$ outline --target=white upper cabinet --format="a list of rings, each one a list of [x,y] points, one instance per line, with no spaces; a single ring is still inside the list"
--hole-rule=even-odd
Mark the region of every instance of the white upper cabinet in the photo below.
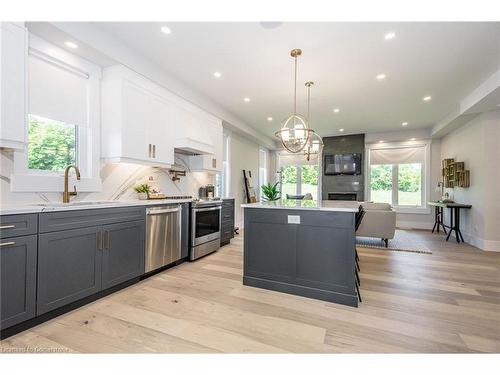
[[[27,48],[27,34],[26,30],[22,25],[6,22],[0,22],[0,68],[1,72],[0,103],[0,147],[20,150],[24,150],[26,143],[26,74]]]
[[[130,162],[156,166],[168,167],[174,163],[174,150],[193,155],[189,157],[191,170],[216,172],[222,169],[222,151],[223,133],[221,120],[136,73],[122,66],[114,66],[104,70],[102,85],[102,157],[106,160],[114,162]]]
[[[172,120],[171,111],[172,105],[168,99],[168,92],[152,82],[122,66],[115,66],[104,70],[102,85],[102,158],[112,162],[127,162],[136,163],[167,168],[174,163],[174,133],[176,125]]]

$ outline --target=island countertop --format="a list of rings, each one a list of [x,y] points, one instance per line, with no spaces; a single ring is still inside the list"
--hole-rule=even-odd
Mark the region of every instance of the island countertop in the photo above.
[[[241,204],[241,207],[246,208],[279,209],[296,209],[325,211],[348,212],[358,212],[360,204],[356,202],[324,200],[320,201],[312,200],[283,199],[283,200]]]

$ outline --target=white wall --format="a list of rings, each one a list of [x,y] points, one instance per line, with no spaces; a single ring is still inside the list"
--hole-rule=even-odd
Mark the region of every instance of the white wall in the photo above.
[[[453,199],[459,203],[472,204],[472,210],[463,210],[461,217],[461,229],[466,241],[484,250],[500,251],[500,110],[483,113],[465,125],[442,138],[441,143],[441,158],[453,158],[458,161],[465,161],[465,168],[470,170],[471,178],[471,186],[467,188],[452,188]]]
[[[259,160],[259,145],[248,139],[234,133],[231,134],[230,151],[230,172],[231,176],[230,191],[228,195],[235,198],[235,226],[242,228],[244,219],[243,210],[240,206],[241,204],[245,203],[245,196],[242,170],[250,170],[252,174],[252,182],[256,192],[259,188],[258,184]]]

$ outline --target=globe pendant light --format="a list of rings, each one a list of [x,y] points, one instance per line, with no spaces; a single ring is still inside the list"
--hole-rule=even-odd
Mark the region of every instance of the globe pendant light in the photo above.
[[[321,137],[313,130],[309,128],[309,135],[308,139],[304,148],[304,153],[307,161],[316,160],[321,153],[324,145]],[[308,104],[307,119],[310,125],[311,120],[310,101],[310,93],[311,87],[315,82],[309,81],[305,83],[308,91]]]
[[[294,110],[293,114],[283,121],[281,128],[274,135],[279,138],[284,148],[291,153],[298,153],[302,151],[306,145],[309,137],[309,131],[306,119],[301,115],[297,113],[297,59],[303,52],[299,49],[294,49],[289,53],[294,59],[294,76],[295,80],[294,93]]]

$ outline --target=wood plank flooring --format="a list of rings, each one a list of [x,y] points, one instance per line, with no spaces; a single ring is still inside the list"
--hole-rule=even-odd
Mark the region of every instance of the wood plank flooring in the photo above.
[[[363,301],[358,309],[345,306],[250,287],[242,286],[242,235],[215,253],[193,263],[185,263],[100,300],[0,342],[1,351],[111,353],[199,353],[222,352],[282,353],[289,352],[312,353],[409,353],[500,352],[500,253],[485,252],[465,244],[444,241],[444,236],[419,231],[411,233],[432,250],[434,254],[421,254],[364,248],[359,250],[361,262],[361,290]]]

